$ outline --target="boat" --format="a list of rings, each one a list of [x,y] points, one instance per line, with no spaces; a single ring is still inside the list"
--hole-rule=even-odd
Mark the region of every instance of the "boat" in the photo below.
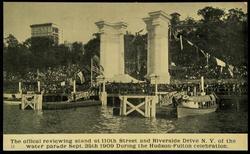
[[[218,106],[216,102],[216,98],[217,98],[215,94],[211,94],[209,95],[192,96],[184,95],[179,101],[177,107],[177,117],[179,118],[188,116],[192,116],[205,114],[214,112],[217,110]]]
[[[83,100],[85,101],[80,101],[70,102],[66,101],[60,102],[43,102],[42,107],[45,110],[50,110],[67,109],[81,107],[95,106],[99,106],[101,105],[101,101],[97,100]]]

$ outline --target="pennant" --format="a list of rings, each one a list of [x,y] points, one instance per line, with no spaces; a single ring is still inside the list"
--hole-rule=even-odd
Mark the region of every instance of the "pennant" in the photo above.
[[[226,65],[225,62],[224,62],[221,60],[215,57],[217,65],[223,67],[227,66]]]
[[[200,49],[201,52],[206,58],[207,56],[204,51]]]
[[[62,83],[61,81],[61,86],[65,86],[66,85],[64,80]]]
[[[171,62],[171,66],[175,66],[177,65],[173,62]]]
[[[191,46],[195,45],[193,43],[187,40],[187,43],[191,45]]]
[[[182,39],[182,35],[180,35],[180,40],[181,50],[183,50],[183,46]]]
[[[81,81],[81,84],[85,82],[85,79],[82,72],[81,71],[76,74],[79,76],[79,77]]]

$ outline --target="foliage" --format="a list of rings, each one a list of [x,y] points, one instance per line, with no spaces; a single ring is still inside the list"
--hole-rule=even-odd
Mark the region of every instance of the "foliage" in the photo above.
[[[247,49],[248,45],[247,28],[248,25],[247,16],[241,9],[234,8],[227,11],[218,8],[206,7],[197,11],[197,13],[201,18],[201,20],[194,20],[193,18],[189,17],[182,21],[180,19],[180,14],[176,12],[172,14],[171,25],[171,31],[178,31],[178,36],[181,34],[200,48],[212,55],[226,62],[235,66],[247,66]],[[41,37],[29,38],[21,43],[11,34],[5,38],[3,50],[3,68],[6,73],[18,73],[23,75],[29,71],[35,71],[38,69],[45,70],[51,67],[63,66],[76,64],[82,67],[90,67],[90,59],[95,55],[100,56],[100,33],[95,33],[93,38],[85,44],[81,42],[74,42],[70,45],[64,44],[54,44],[52,39],[45,37]],[[125,64],[126,72],[139,79],[142,79],[146,73],[147,49],[147,34],[141,35],[137,33],[136,35],[130,34],[125,35]],[[190,46],[187,42],[183,41],[184,50],[180,51],[180,41],[172,36],[169,41],[170,62],[174,62],[177,66],[205,66],[206,58],[197,51],[195,47]],[[209,64],[214,65],[211,60]]]

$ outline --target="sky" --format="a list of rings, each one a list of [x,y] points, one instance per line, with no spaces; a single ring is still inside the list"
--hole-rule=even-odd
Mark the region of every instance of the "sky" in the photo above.
[[[95,22],[102,20],[110,22],[117,22],[122,21],[128,24],[127,30],[132,33],[144,29],[143,33],[146,33],[145,26],[146,26],[142,19],[142,18],[147,17],[149,12],[161,10],[169,14],[176,12],[181,13],[181,20],[187,17],[191,17],[195,19],[201,19],[197,14],[197,11],[207,6],[217,7],[226,11],[232,8],[241,8],[246,14],[247,10],[247,4],[246,2],[202,3],[131,3],[64,3],[32,2],[4,2],[4,37],[8,36],[8,34],[12,34],[21,42],[30,37],[31,33],[30,25],[51,22],[57,24],[62,31],[62,40],[65,41],[72,42],[79,41],[85,43],[93,37],[92,34],[98,32]]]

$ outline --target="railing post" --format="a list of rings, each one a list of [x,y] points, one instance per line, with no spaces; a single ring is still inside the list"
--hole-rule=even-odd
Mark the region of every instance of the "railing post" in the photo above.
[[[201,80],[201,94],[202,96],[205,95],[204,88],[204,77],[202,75]]]
[[[22,84],[23,83],[19,82],[19,92],[21,95],[22,91]]]
[[[38,87],[38,92],[42,91],[41,90],[40,85],[40,81],[37,81]]]
[[[73,93],[76,93],[76,80],[74,80],[73,83]]]
[[[195,85],[193,91],[195,97],[197,94],[197,90]]]
[[[149,105],[148,96],[145,96],[145,117],[149,117]]]

